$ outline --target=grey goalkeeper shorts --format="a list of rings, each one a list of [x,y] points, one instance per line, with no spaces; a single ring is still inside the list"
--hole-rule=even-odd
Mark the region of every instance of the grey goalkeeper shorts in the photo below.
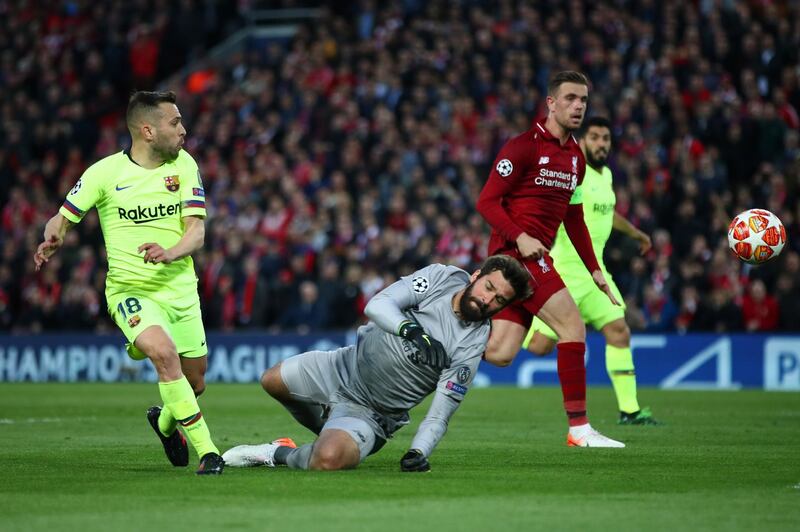
[[[337,392],[347,386],[350,368],[349,363],[353,361],[356,355],[356,346],[348,346],[332,351],[311,351],[289,358],[282,362],[280,371],[282,380],[287,387],[292,398],[298,401],[330,407],[330,412],[322,430],[332,429],[347,432],[359,447],[361,460],[379,450],[385,443],[387,438],[397,428],[384,417],[367,407],[345,399]]]
[[[329,404],[333,395],[348,381],[349,369],[346,359],[350,357],[355,357],[356,346],[348,346],[332,351],[311,351],[291,357],[281,363],[280,374],[293,399],[303,402],[325,405]]]

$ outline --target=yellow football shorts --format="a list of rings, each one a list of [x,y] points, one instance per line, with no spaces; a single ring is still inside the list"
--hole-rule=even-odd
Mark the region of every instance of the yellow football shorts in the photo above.
[[[147,356],[134,346],[134,342],[140,333],[149,327],[155,325],[159,326],[173,339],[180,357],[197,358],[207,355],[206,338],[202,318],[199,298],[195,297],[193,301],[189,301],[187,306],[170,304],[153,298],[152,294],[146,295],[131,293],[122,293],[108,298],[109,314],[128,340],[127,348],[129,356],[137,361],[143,359]]]

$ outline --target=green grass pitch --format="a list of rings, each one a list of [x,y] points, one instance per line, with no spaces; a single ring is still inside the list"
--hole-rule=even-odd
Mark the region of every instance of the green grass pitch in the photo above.
[[[431,460],[433,471],[428,474],[400,474],[398,464],[428,403],[412,412],[413,423],[355,471],[320,473],[261,468],[227,470],[222,477],[195,477],[196,456],[189,468],[171,468],[145,419],[145,409],[159,400],[154,384],[1,384],[0,389],[0,465],[0,531],[15,530],[278,530],[290,532],[306,530],[378,531],[457,530],[503,531],[510,530],[800,530],[800,393],[730,392],[669,392],[645,389],[639,395],[666,424],[658,427],[622,427],[615,425],[615,404],[610,387],[589,390],[590,416],[596,428],[627,443],[627,449],[577,449],[565,447],[566,424],[557,387],[526,390],[503,388],[472,390]],[[306,443],[311,437],[255,385],[210,385],[200,403],[221,451],[240,443],[258,443],[285,435]]]

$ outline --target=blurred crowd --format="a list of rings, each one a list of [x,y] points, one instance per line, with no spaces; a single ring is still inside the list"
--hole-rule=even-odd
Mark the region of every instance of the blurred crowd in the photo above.
[[[692,2],[622,1],[406,1],[364,2],[328,9],[287,40],[264,40],[189,75],[174,87],[188,132],[185,147],[199,163],[205,185],[208,213],[205,249],[194,256],[205,320],[209,330],[263,329],[292,332],[350,328],[362,321],[365,302],[388,283],[430,262],[443,262],[471,270],[485,257],[489,228],[473,207],[499,147],[545,113],[546,82],[553,72],[570,69],[585,72],[591,80],[589,114],[610,117],[615,141],[609,163],[614,173],[618,211],[653,237],[653,250],[639,257],[636,243],[616,234],[610,241],[604,259],[626,299],[631,328],[647,332],[800,330],[800,8],[793,2],[702,0]],[[98,220],[93,212],[68,234],[63,250],[37,275],[31,257],[47,221],[87,165],[129,144],[123,113],[130,88],[150,89],[222,36],[215,19],[236,20],[222,2],[184,0],[168,6],[152,2],[62,2],[60,10],[37,10],[0,0],[0,329],[18,331],[111,329],[103,296],[105,260]],[[754,206],[770,209],[787,227],[788,243],[781,257],[756,269],[735,260],[727,248],[727,226],[734,214]]]

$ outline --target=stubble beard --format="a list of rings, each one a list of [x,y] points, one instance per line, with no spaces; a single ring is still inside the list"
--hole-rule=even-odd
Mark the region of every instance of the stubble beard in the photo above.
[[[478,322],[486,320],[491,315],[488,310],[488,306],[483,304],[471,295],[474,287],[474,283],[471,283],[465,290],[459,302],[459,313],[462,320],[470,322]],[[475,305],[470,304],[471,302]]]
[[[178,157],[180,151],[180,147],[170,146],[153,145],[152,150],[153,154],[160,160],[164,162],[170,162],[174,160]]]
[[[596,158],[591,151],[592,150],[587,150],[586,156],[587,164],[594,168],[602,168],[605,164],[607,160],[607,154],[600,158]]]

